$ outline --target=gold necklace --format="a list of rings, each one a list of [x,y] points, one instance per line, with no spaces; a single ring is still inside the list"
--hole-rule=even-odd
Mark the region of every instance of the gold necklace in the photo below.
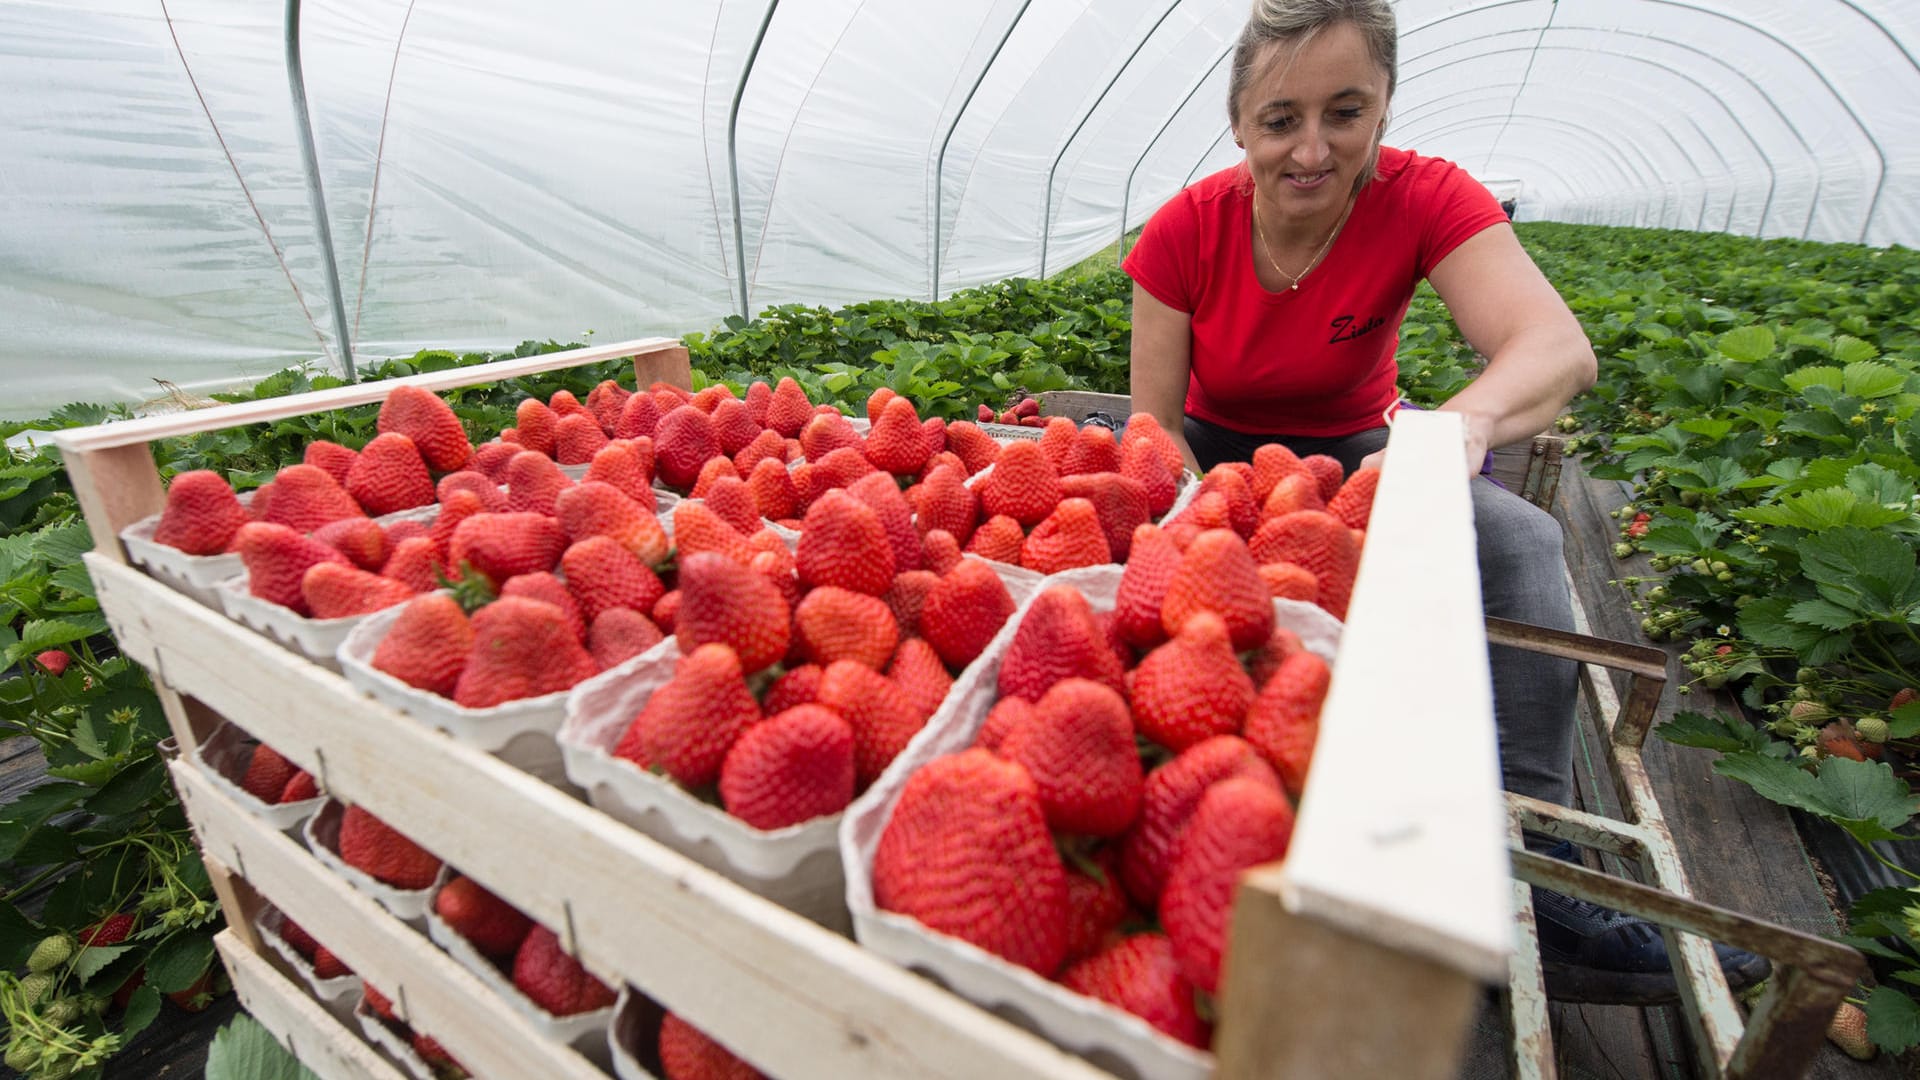
[[[1273,255],[1273,247],[1264,234],[1260,218],[1257,192],[1253,197],[1253,221],[1256,232],[1266,253],[1268,263],[1277,273],[1288,281],[1290,290],[1297,291],[1301,280],[1326,253],[1346,221],[1355,201],[1350,197],[1346,204],[1341,216],[1323,243],[1298,275],[1289,274],[1279,266]]]

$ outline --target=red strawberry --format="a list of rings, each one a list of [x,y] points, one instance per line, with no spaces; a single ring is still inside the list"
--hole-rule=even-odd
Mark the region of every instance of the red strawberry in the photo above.
[[[928,593],[921,612],[920,631],[950,668],[958,671],[978,657],[1016,607],[1007,586],[992,569],[978,559],[965,559],[948,572]]]
[[[1238,469],[1233,467],[1245,463],[1228,462],[1217,466],[1203,478],[1196,498],[1209,493],[1218,493],[1226,500],[1227,526],[1244,539],[1250,537],[1259,523],[1259,507],[1252,495],[1251,488]]]
[[[417,688],[450,697],[472,649],[473,631],[467,615],[452,597],[441,593],[426,593],[408,601],[374,653],[370,666]]]
[[[1289,448],[1279,443],[1269,443],[1256,448],[1252,458],[1253,476],[1252,491],[1255,498],[1264,503],[1280,480],[1290,475],[1299,475],[1313,479],[1313,474]],[[1313,480],[1314,490],[1317,497],[1318,481]]]
[[[649,698],[613,751],[615,756],[631,760],[644,767],[659,767],[687,788],[698,788],[716,781],[725,757],[739,735],[763,718],[760,707],[747,688],[739,660],[731,648],[717,642],[702,645],[679,660],[672,678]]]
[[[711,415],[715,440],[720,453],[730,458],[741,451],[763,432],[762,426],[753,420],[746,404],[738,399],[728,398],[718,403]]]
[[[871,508],[879,520],[893,553],[893,566],[896,573],[919,569],[923,566],[922,540],[913,523],[913,510],[891,476],[877,472],[861,478],[848,486],[847,493]]]
[[[556,426],[553,460],[560,465],[578,465],[590,463],[595,455],[608,444],[608,440],[597,419],[588,411],[561,416]]]
[[[722,383],[715,383],[693,394],[690,404],[711,416],[722,403],[730,400],[737,401],[730,387]]]
[[[477,447],[466,468],[482,473],[497,484],[504,482],[506,466],[512,457],[525,449],[521,444],[500,441],[492,441]]]
[[[832,586],[819,586],[806,593],[792,613],[798,655],[807,661],[825,666],[839,660],[849,660],[877,670],[885,668],[899,640],[898,625],[884,599]]]
[[[484,954],[499,959],[504,959],[514,954],[533,927],[532,920],[469,877],[457,873],[436,892],[433,909],[441,919]]]
[[[596,453],[582,479],[586,482],[602,482],[613,486],[650,514],[657,512],[658,500],[651,486],[651,467],[650,444],[646,444],[644,455],[642,444],[635,440],[614,440]]]
[[[1084,498],[1070,498],[1061,500],[1054,512],[1038,524],[1024,542],[1020,557],[1020,565],[1044,574],[1050,574],[1074,568],[1098,565],[1111,561],[1111,553],[1094,505]]]
[[[1276,625],[1274,632],[1262,646],[1247,657],[1247,667],[1256,687],[1264,687],[1285,660],[1304,649],[1304,644],[1298,634],[1282,626]]]
[[[944,530],[935,529],[927,532],[923,538],[922,553],[922,566],[937,576],[944,576],[960,563],[964,555],[959,544],[953,536]]]
[[[778,432],[771,430],[761,430],[748,444],[732,456],[732,462],[737,473],[743,478],[750,477],[753,470],[764,460],[770,460],[785,465],[785,440]]]
[[[343,862],[396,889],[411,890],[424,889],[432,885],[442,865],[440,859],[358,805],[346,806],[340,822],[338,837],[338,853]]]
[[[393,1002],[370,984],[363,980],[362,985],[363,997],[370,1011],[388,1022],[402,1023],[394,1009]]]
[[[1173,857],[1175,845],[1206,789],[1220,780],[1236,776],[1250,778],[1281,792],[1280,780],[1256,748],[1238,736],[1222,735],[1199,742],[1150,772],[1145,779],[1141,816],[1124,840],[1121,863],[1122,879],[1131,897],[1147,908],[1157,907]]]
[[[1231,530],[1211,529],[1196,536],[1182,554],[1180,564],[1168,586],[1162,610],[1163,626],[1171,636],[1193,615],[1204,610],[1218,615],[1225,623],[1235,651],[1254,648],[1266,640],[1275,625],[1271,597],[1246,542]]]
[[[434,555],[437,562],[444,564],[452,542],[453,535],[461,523],[473,516],[488,512],[484,500],[475,493],[459,487],[447,492],[427,534],[434,546]],[[448,576],[455,578],[459,576],[455,567],[455,572]]]
[[[509,511],[537,513],[552,516],[558,495],[574,483],[550,457],[531,451],[524,451],[509,459],[504,471],[504,481],[508,489],[507,500]]]
[[[636,393],[625,400],[615,425],[614,434],[617,439],[626,440],[644,437],[651,438],[655,433],[658,421],[661,414],[655,398],[649,393]]]
[[[585,404],[606,433],[611,434],[615,428],[627,400],[634,395],[611,379],[600,381],[590,392]]]
[[[1036,595],[1009,642],[997,679],[1000,696],[1018,696],[1037,703],[1056,682],[1073,677],[1089,678],[1119,693],[1124,691],[1121,667],[1083,594],[1071,588],[1056,585]]]
[[[575,543],[592,536],[609,536],[650,566],[664,562],[673,544],[656,516],[636,503],[613,485],[589,480],[560,492],[555,502],[555,516],[569,543]]]
[[[548,400],[548,404],[558,418],[564,418],[564,416],[588,412],[585,406],[571,391],[561,389],[552,393]]]
[[[1120,926],[1132,912],[1132,906],[1120,879],[1117,847],[1102,844],[1092,856],[1068,862],[1066,866],[1068,897],[1068,963],[1096,953],[1115,939]]]
[[[766,690],[762,710],[768,715],[776,715],[798,705],[817,702],[819,684],[824,672],[818,665],[803,664],[788,669]]]
[[[512,979],[515,986],[541,1009],[556,1017],[572,1016],[611,1006],[616,997],[614,990],[587,971],[577,960],[565,952],[555,932],[535,924],[514,954]]]
[[[126,913],[114,913],[80,930],[77,936],[82,947],[104,947],[122,943],[131,935],[137,924],[134,916]]]
[[[155,542],[173,547],[188,554],[205,556],[220,554],[228,549],[239,529],[250,522],[249,515],[224,477],[210,470],[192,470],[177,474],[168,486],[166,503],[153,536]]]
[[[990,473],[977,488],[985,514],[1009,516],[1023,526],[1031,526],[1045,519],[1057,506],[1061,497],[1060,481],[1055,467],[1035,442],[1016,442],[1003,449]]]
[[[285,466],[278,471],[272,484],[272,495],[262,508],[262,494],[257,492],[252,507],[253,518],[258,521],[284,525],[301,533],[310,532],[334,520],[365,516],[366,512],[330,474],[316,467],[302,464]]]
[[[365,615],[407,601],[415,595],[415,591],[400,581],[364,570],[346,563],[321,562],[309,567],[302,577],[300,587],[305,606],[313,619],[331,619]]]
[[[1302,472],[1287,475],[1278,479],[1263,503],[1260,511],[1263,524],[1276,517],[1302,510],[1324,510],[1325,504],[1319,493],[1316,479],[1303,468]]]
[[[996,515],[986,519],[975,531],[965,548],[966,553],[997,562],[1018,565],[1020,554],[1026,539],[1025,533],[1020,523],[1005,515]]]
[[[1138,481],[1113,472],[1066,476],[1062,480],[1063,498],[1084,498],[1093,504],[1113,561],[1123,563],[1127,561],[1134,529],[1150,520],[1149,502],[1145,488]]]
[[[727,811],[755,829],[774,830],[842,811],[851,803],[855,788],[854,734],[847,721],[830,709],[808,703],[773,716],[750,727],[738,737],[724,759],[719,776],[719,793]]]
[[[504,597],[476,611],[471,621],[474,637],[474,647],[456,683],[452,700],[461,707],[482,709],[508,702],[562,691],[596,674],[599,669],[560,609],[544,602],[516,597]]]
[[[1066,957],[1066,876],[1046,825],[1037,786],[1021,767],[980,749],[971,749],[930,762],[907,780],[879,841],[872,870],[876,906],[916,918],[931,929],[963,939],[1010,962],[1050,976]]]
[[[937,529],[946,531],[961,545],[970,539],[979,517],[979,501],[974,492],[964,484],[964,472],[948,468],[934,468],[918,486],[915,524],[923,533]]]
[[[715,456],[708,459],[702,466],[696,478],[690,493],[692,498],[704,500],[708,497],[711,487],[721,478],[739,479],[738,473],[730,459],[724,456]]]
[[[868,434],[864,449],[868,458],[877,468],[898,476],[918,475],[932,452],[913,403],[902,397],[896,397],[886,402]]]
[[[1289,795],[1297,801],[1302,794],[1318,730],[1320,713],[1330,681],[1330,671],[1326,663],[1313,652],[1301,651],[1288,657],[1265,685],[1248,712],[1243,735],[1273,765]]]
[[[1154,447],[1170,472],[1177,476],[1185,470],[1185,461],[1178,446],[1151,413],[1137,412],[1130,416],[1122,438],[1123,448],[1137,441],[1143,441]]]
[[[445,1050],[443,1046],[433,1037],[420,1032],[414,1032],[409,1040],[409,1045],[436,1074],[444,1072],[460,1076],[467,1076],[465,1068]]]
[[[582,611],[565,582],[551,572],[542,571],[518,576],[509,579],[499,592],[499,597],[518,597],[548,603],[560,610],[567,626],[579,641],[585,643],[587,636],[587,624]]]
[[[1318,581],[1311,571],[1292,563],[1281,562],[1260,565],[1257,570],[1274,598],[1300,601],[1306,603],[1315,603],[1318,596]]]
[[[1283,858],[1290,839],[1295,814],[1284,796],[1256,780],[1229,777],[1208,788],[1179,839],[1158,909],[1182,973],[1199,988],[1213,994],[1220,986],[1221,966],[1235,889],[1242,871]]]
[[[835,488],[845,488],[863,477],[879,472],[857,447],[837,447],[818,459],[811,459],[814,463],[811,482],[809,505],[826,491]]]
[[[1134,648],[1149,650],[1169,638],[1161,618],[1167,591],[1178,570],[1183,555],[1158,525],[1146,524],[1136,527],[1131,542],[1131,555],[1123,569],[1114,607],[1115,627],[1120,637]]]
[[[1344,470],[1337,459],[1324,454],[1311,454],[1301,459],[1302,463],[1318,482],[1318,493],[1323,501],[1332,501],[1344,481]]]
[[[1377,467],[1365,467],[1357,470],[1348,476],[1337,493],[1327,502],[1327,511],[1352,529],[1365,530],[1368,526],[1374,496],[1379,482],[1380,472]]]
[[[1057,416],[1048,418],[1025,417],[1016,412],[1023,426],[1036,426],[1042,428],[1042,433],[1036,444],[1041,453],[1052,466],[1057,474],[1063,474],[1063,468],[1078,439],[1078,427],[1069,419]]]
[[[388,532],[379,524],[368,517],[340,519],[320,527],[311,534],[312,538],[333,547],[349,558],[353,564],[363,570],[377,572],[381,570],[390,554]]]
[[[923,719],[930,718],[943,702],[951,689],[953,681],[938,654],[924,639],[910,638],[901,642],[886,670],[888,677],[893,680]]]
[[[791,377],[783,377],[776,386],[769,401],[764,426],[787,438],[795,438],[799,436],[813,415],[813,407],[802,388]]]
[[[636,610],[617,607],[603,610],[588,628],[587,647],[595,662],[603,671],[644,652],[664,639],[664,634],[646,615]]]
[[[838,411],[816,411],[797,436],[807,460],[819,462],[834,450],[844,448],[859,451],[863,442],[860,435]]]
[[[750,563],[756,551],[741,532],[722,519],[703,502],[694,500],[679,503],[672,511],[673,537],[676,549],[681,557],[698,552],[716,553],[744,566]]]
[[[658,1040],[658,1051],[666,1080],[761,1080],[762,1074],[674,1013],[666,1012],[662,1020]]]
[[[1180,971],[1169,937],[1160,933],[1142,933],[1117,941],[1096,954],[1069,967],[1058,979],[1064,987],[1139,1016],[1164,1034],[1192,1046],[1205,1050],[1211,1041],[1211,1025],[1197,1012],[1195,987]]]
[[[417,536],[398,543],[381,570],[382,575],[400,582],[416,594],[430,592],[438,587],[438,577],[445,572],[444,564],[432,539],[426,536]]]
[[[297,769],[274,801],[278,804],[286,804],[299,802],[318,797],[319,793],[315,779],[312,775],[304,770]]]
[[[327,472],[344,488],[347,476],[358,452],[329,440],[320,439],[308,443],[303,451],[302,462],[322,469]]]
[[[350,471],[346,485],[347,493],[370,515],[381,515],[432,504],[436,498],[435,488],[427,466],[411,439],[404,435],[390,432],[378,435],[363,448]]]
[[[948,449],[957,455],[963,463],[969,475],[977,474],[997,461],[1001,449],[1000,444],[974,424],[963,421],[948,423],[946,434]]]
[[[809,506],[796,552],[799,576],[802,586],[834,585],[876,597],[885,594],[895,573],[893,552],[884,526],[871,508],[845,492],[830,491]]]
[[[824,666],[817,692],[817,702],[844,717],[853,731],[857,786],[861,789],[871,785],[925,724],[925,718],[902,688],[876,670],[852,661],[840,661]]]
[[[757,672],[781,660],[788,651],[794,614],[774,583],[762,574],[742,572],[742,566],[724,556],[703,552],[686,556],[679,565],[680,606],[674,631],[682,654],[691,654],[698,646],[720,641],[734,651],[745,673]]]
[[[714,513],[744,535],[751,535],[763,526],[762,514],[746,482],[734,474],[717,477],[700,497]],[[713,459],[718,463],[726,459]]]
[[[764,428],[766,424],[766,414],[771,404],[772,394],[772,387],[763,380],[757,380],[747,386],[744,401],[749,416],[757,428]]]
[[[71,661],[69,654],[60,649],[49,649],[37,653],[34,658],[35,662],[51,676],[57,678],[65,672]]]
[[[657,423],[654,436],[655,464],[658,478],[679,491],[689,490],[706,461],[720,452],[711,418],[692,405],[682,405],[663,415]]]
[[[1132,824],[1140,809],[1143,775],[1127,705],[1115,690],[1085,678],[1066,678],[1054,684],[1038,701],[1030,719],[1009,731],[997,750],[1001,756],[1024,766],[1037,785],[1049,828],[1059,832],[1111,837],[1121,834]]]
[[[1318,585],[1318,605],[1344,621],[1359,563],[1359,551],[1349,527],[1328,512],[1308,510],[1290,513],[1268,520],[1256,533],[1250,547],[1254,558],[1263,563],[1292,562],[1314,574]]]
[[[515,428],[519,436],[518,441],[525,449],[551,458],[554,452],[557,427],[559,418],[552,409],[536,398],[529,398],[520,402],[516,410]]]
[[[349,566],[347,558],[334,548],[302,535],[286,525],[252,522],[241,528],[236,535],[235,545],[248,572],[248,592],[253,595],[306,616],[308,608],[300,587],[307,570],[317,563],[329,562]]]
[[[799,509],[799,499],[791,473],[779,459],[769,457],[761,460],[753,466],[747,480],[747,485],[759,516],[776,521],[795,516]]]
[[[1237,733],[1256,695],[1255,687],[1236,656],[1224,622],[1208,611],[1192,615],[1174,638],[1146,655],[1133,674],[1132,693],[1135,720],[1142,735],[1177,752],[1215,735]]]
[[[1100,426],[1090,426],[1077,430],[1073,444],[1068,448],[1060,470],[1062,477],[1081,474],[1118,473],[1121,466],[1121,453],[1111,430]]]
[[[406,384],[397,384],[390,390],[379,411],[376,426],[381,434],[396,433],[409,438],[428,468],[436,472],[451,472],[462,468],[472,455],[472,446],[460,421],[448,404],[432,392]]]
[[[312,959],[315,977],[323,980],[350,976],[354,972],[337,955],[324,946],[316,945]]]
[[[447,564],[465,574],[467,567],[498,587],[513,576],[552,569],[568,545],[560,524],[550,517],[530,512],[479,513],[462,520],[455,529],[448,544]]]
[[[1178,498],[1181,474],[1167,467],[1157,448],[1149,441],[1138,440],[1124,445],[1120,474],[1139,484],[1146,497],[1149,516],[1156,517],[1165,514]]]
[[[302,957],[311,960],[319,948],[318,942],[306,931],[292,920],[283,916],[280,925],[279,936]]]
[[[994,423],[998,415],[991,406],[984,404],[977,405],[977,418],[979,423]]]
[[[266,744],[258,744],[251,756],[247,770],[240,784],[243,790],[266,803],[278,803],[280,794],[299,768]]]
[[[667,634],[673,634],[681,596],[678,589],[665,592],[649,612],[650,618]]]

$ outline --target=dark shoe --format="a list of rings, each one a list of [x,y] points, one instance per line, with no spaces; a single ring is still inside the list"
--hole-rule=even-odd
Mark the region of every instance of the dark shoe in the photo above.
[[[1659,927],[1645,920],[1556,892],[1534,888],[1533,899],[1547,997],[1561,1002],[1649,1006],[1669,1004],[1678,1000],[1678,987]],[[1717,942],[1714,948],[1730,987],[1737,993],[1759,982],[1771,972],[1766,958]],[[1571,843],[1562,842],[1542,853],[1571,863],[1580,861]]]

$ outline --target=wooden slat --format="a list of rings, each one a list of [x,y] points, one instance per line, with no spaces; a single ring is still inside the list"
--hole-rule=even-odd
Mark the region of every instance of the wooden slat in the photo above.
[[[244,1008],[321,1080],[407,1080],[406,1075],[385,1060],[373,1048],[272,967],[267,960],[243,946],[226,930],[214,940]]]
[[[119,537],[120,530],[163,509],[166,497],[149,447],[144,440],[127,444],[94,446],[61,444],[63,461],[94,542],[94,550],[120,563],[128,560]],[[110,430],[107,426],[79,430],[93,432]]]
[[[333,794],[366,807],[576,944],[583,961],[603,975],[617,974],[764,1068],[783,1077],[1061,1077],[1089,1079],[1108,1075],[802,918],[756,897],[563,793],[358,694],[347,682],[129,568],[88,556],[101,601],[127,654],[313,772]],[[285,907],[298,922],[308,913],[289,895]],[[239,871],[250,879],[261,872],[251,861]],[[309,927],[323,938],[331,922]]]

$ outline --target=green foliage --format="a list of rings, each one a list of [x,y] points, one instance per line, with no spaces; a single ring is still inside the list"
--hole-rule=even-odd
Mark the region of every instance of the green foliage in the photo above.
[[[216,1033],[209,1052],[204,1075],[206,1080],[315,1080],[314,1074],[301,1065],[259,1022],[241,1013]]]

